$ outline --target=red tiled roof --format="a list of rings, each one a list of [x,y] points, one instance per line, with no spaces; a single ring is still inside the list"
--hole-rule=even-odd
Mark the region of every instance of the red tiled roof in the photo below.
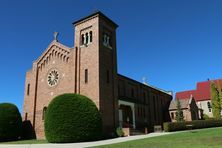
[[[213,81],[217,84],[216,85],[221,87],[222,89],[222,79],[217,79],[219,80],[215,80],[200,82],[198,82],[196,86],[196,90],[191,90],[179,92],[176,93],[175,98],[178,99],[186,99],[190,97],[192,95],[196,101],[209,100],[210,100],[210,82]]]
[[[196,95],[196,90],[189,90],[187,91],[177,92],[175,98],[178,99],[185,99],[190,98],[191,94],[195,99],[196,97],[195,93]]]

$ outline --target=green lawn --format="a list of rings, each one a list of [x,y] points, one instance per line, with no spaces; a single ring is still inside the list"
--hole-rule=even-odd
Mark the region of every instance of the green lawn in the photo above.
[[[99,148],[124,148],[128,147],[133,148],[147,148],[145,147],[154,148],[207,148],[205,147],[212,148],[222,148],[222,128],[211,128],[213,129],[208,129],[196,130],[192,132],[185,132],[169,135],[162,136],[158,137],[149,138],[138,140],[109,145],[101,146]]]
[[[116,144],[101,146],[98,148],[124,148],[128,147],[133,148],[147,148],[145,147],[154,148],[204,148],[208,147],[213,148],[222,148],[222,128],[209,128],[207,129],[197,130],[178,133],[175,134],[156,137],[143,139],[120,143]],[[0,143],[1,144],[34,144],[49,143],[45,140],[23,140],[23,141],[3,142]]]
[[[22,141],[18,141],[4,142],[0,142],[0,144],[38,144],[49,143],[45,140],[20,140]]]

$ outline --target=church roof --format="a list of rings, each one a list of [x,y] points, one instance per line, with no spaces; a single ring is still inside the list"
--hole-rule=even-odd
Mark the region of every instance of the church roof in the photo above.
[[[212,80],[208,81],[198,82],[196,85],[196,89],[192,90],[183,91],[179,92],[176,93],[175,98],[176,99],[180,100],[184,99],[189,98],[190,95],[192,95],[196,101],[200,101],[209,100],[211,99],[210,94],[210,82],[213,81],[218,87],[219,85],[221,89],[222,87],[222,79],[215,79],[217,80]]]
[[[192,98],[189,98],[185,99],[179,100],[182,110],[183,109],[189,108],[187,107],[190,105]],[[177,102],[175,99],[173,102],[172,100],[169,108],[169,110],[173,110],[177,109]]]
[[[39,62],[47,55],[50,50],[51,50],[52,46],[56,46],[63,49],[65,51],[70,52],[71,48],[68,47],[62,44],[55,40],[53,40],[48,46],[45,50],[35,62]]]
[[[138,83],[143,86],[152,88],[152,89],[160,91],[168,95],[172,96],[172,92],[170,91],[168,91],[155,87],[154,86],[142,83],[133,79],[120,74],[117,75],[124,78],[125,78],[132,81],[136,83]]]
[[[104,18],[114,25],[116,27],[118,27],[118,25],[113,21],[105,15],[100,11],[95,11],[95,12],[91,14],[76,21],[71,24],[76,25],[86,19],[90,18],[94,16],[99,15],[99,16]]]

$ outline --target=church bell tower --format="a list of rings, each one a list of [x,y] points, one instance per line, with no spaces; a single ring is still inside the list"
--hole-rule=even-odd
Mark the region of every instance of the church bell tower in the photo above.
[[[117,87],[117,65],[116,42],[116,28],[119,26],[116,24],[106,16],[102,13],[98,11],[88,16],[73,23],[75,30],[75,54],[73,55],[75,60],[75,80],[74,85],[75,93],[78,93],[87,96],[94,101],[100,111],[102,115],[103,124],[103,128],[104,132],[109,133],[113,132],[118,125],[118,110]]]

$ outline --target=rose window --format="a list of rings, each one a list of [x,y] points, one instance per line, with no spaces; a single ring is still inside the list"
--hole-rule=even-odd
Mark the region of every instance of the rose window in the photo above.
[[[48,75],[48,79],[47,82],[48,80],[48,85],[51,86],[55,86],[58,82],[59,78],[59,74],[57,70],[52,70]]]

